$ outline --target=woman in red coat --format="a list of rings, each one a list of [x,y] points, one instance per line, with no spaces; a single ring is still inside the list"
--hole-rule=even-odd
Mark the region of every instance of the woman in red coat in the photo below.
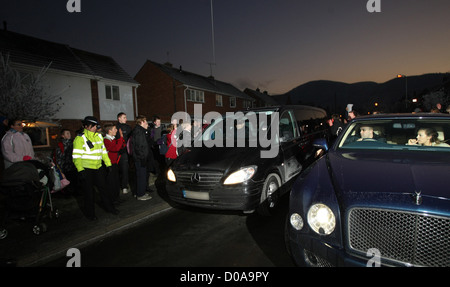
[[[168,129],[169,133],[166,135],[167,139],[167,146],[169,146],[169,148],[166,154],[165,153],[166,162],[167,166],[171,166],[170,165],[177,157],[177,150],[176,125],[172,124],[171,123],[168,127]]]

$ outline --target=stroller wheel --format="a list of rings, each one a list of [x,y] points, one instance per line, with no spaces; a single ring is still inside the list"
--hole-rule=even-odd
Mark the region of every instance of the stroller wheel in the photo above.
[[[36,235],[38,235],[42,233],[40,232],[45,232],[47,231],[47,227],[45,223],[42,223],[34,225],[33,229],[33,233]]]
[[[0,240],[6,238],[8,234],[7,230],[5,229],[1,229],[0,232]]]

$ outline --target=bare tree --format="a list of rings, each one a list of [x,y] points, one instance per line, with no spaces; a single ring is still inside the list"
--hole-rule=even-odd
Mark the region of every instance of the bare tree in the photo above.
[[[440,90],[428,93],[429,94],[423,95],[423,104],[426,110],[429,111],[434,108],[435,108],[437,103],[440,103],[444,109],[450,104],[450,96],[446,93],[444,89],[440,89]]]
[[[9,55],[5,56],[0,52],[0,114],[9,118],[13,118],[31,121],[51,119],[61,108],[61,97],[54,95],[47,95],[42,84],[43,78],[47,71],[50,65],[44,67],[37,73],[21,73],[12,67],[10,62]]]

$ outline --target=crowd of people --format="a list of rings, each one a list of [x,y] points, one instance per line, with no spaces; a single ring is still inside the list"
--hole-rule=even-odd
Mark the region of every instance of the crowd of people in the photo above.
[[[137,200],[144,201],[152,199],[151,193],[157,179],[165,169],[166,164],[177,157],[177,153],[171,151],[177,147],[176,138],[176,123],[169,125],[168,131],[163,130],[161,126],[161,119],[156,115],[151,123],[142,115],[137,116],[135,121],[136,125],[133,129],[127,124],[127,115],[122,112],[117,115],[117,124],[107,124],[101,127],[99,121],[94,117],[86,117],[83,121],[83,130],[73,139],[72,160],[77,171],[78,181],[84,194],[85,216],[92,221],[96,219],[93,196],[94,192],[93,187],[97,187],[104,210],[113,214],[118,214],[119,210],[115,207],[123,201],[122,196],[131,192]],[[164,153],[160,152],[162,143],[168,143],[168,151]],[[101,129],[104,135],[99,131]],[[130,178],[133,173],[134,177]]]
[[[52,153],[52,165],[57,166],[63,177],[72,183],[62,191],[68,194],[82,194],[84,198],[84,216],[90,220],[96,220],[95,203],[96,191],[99,195],[100,204],[105,211],[115,215],[119,213],[117,207],[123,200],[123,195],[130,193],[138,200],[144,201],[152,199],[151,193],[157,179],[170,163],[186,151],[182,143],[183,137],[177,138],[177,127],[187,131],[183,134],[186,141],[191,139],[191,124],[172,122],[164,131],[161,125],[161,119],[156,115],[150,123],[146,117],[141,115],[137,116],[133,130],[127,123],[127,115],[122,112],[117,115],[117,122],[101,125],[97,118],[89,115],[82,120],[82,128],[73,132],[77,135],[72,139],[72,132],[65,128],[61,130],[56,147]],[[36,159],[31,139],[23,130],[24,125],[21,120],[8,119],[1,117],[2,161],[4,170],[15,163]]]
[[[136,117],[136,126],[132,129],[127,123],[127,115],[123,111],[117,115],[117,122],[106,124],[102,127],[97,118],[90,116],[84,117],[81,130],[75,131],[76,137],[72,140],[72,131],[62,128],[59,140],[53,154],[52,160],[62,173],[71,183],[66,189],[66,193],[76,193],[81,192],[84,197],[84,215],[90,220],[96,220],[95,205],[95,193],[99,193],[102,207],[111,214],[117,215],[120,211],[116,208],[123,200],[122,195],[130,193],[138,200],[144,201],[152,199],[151,193],[157,179],[177,157],[188,151],[185,143],[200,135],[205,127],[204,123],[196,119],[192,122],[180,123],[172,121],[164,130],[161,125],[161,119],[156,115],[149,124],[146,117],[141,115]],[[0,132],[3,169],[6,169],[15,163],[30,160],[35,160],[35,155],[30,137],[23,131],[24,125],[20,119],[8,119],[0,116]],[[347,109],[344,119],[334,113],[328,121],[330,134],[333,138],[337,137],[348,122],[359,115],[352,109]],[[370,137],[373,132],[369,128],[361,131],[361,138]],[[438,105],[430,112],[450,112],[440,110],[442,106]],[[428,131],[418,131],[424,133],[423,138],[432,138]],[[408,144],[420,144],[419,139],[411,140]],[[134,184],[129,185],[132,179]],[[177,132],[177,128],[183,131]]]

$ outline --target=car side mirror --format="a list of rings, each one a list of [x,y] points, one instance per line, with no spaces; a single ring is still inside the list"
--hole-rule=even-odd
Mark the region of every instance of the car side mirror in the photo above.
[[[327,152],[329,148],[328,149],[328,144],[326,139],[324,138],[313,139],[313,145],[316,149],[315,157],[319,157],[323,154]]]
[[[313,146],[319,149],[323,149],[324,151],[328,151],[328,144],[326,139],[324,138],[317,138],[319,139],[314,139],[313,144]]]

